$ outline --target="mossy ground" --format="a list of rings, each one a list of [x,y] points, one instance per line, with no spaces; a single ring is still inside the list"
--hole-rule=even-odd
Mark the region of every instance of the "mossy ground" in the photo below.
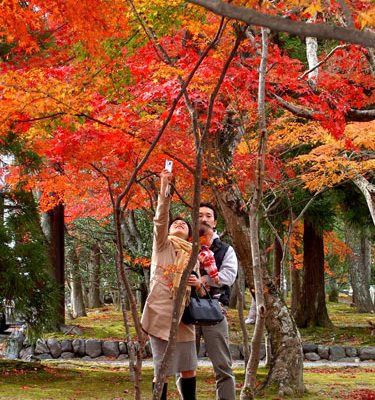
[[[41,399],[60,400],[87,399],[118,400],[133,399],[133,388],[126,367],[89,363],[60,361],[36,363],[0,360],[0,399],[15,400]],[[307,391],[303,398],[308,400],[317,399],[375,399],[375,368],[320,368],[305,369],[304,379]],[[198,372],[198,386],[197,399],[202,400],[211,400],[215,399],[213,370],[209,367],[199,367]],[[152,369],[148,367],[143,367],[142,395],[145,400],[151,399],[151,385]],[[235,370],[238,398],[243,381],[243,369]],[[170,382],[168,399],[179,399],[174,383]],[[268,400],[278,400],[277,393],[268,393],[260,398]],[[259,368],[259,379],[263,379],[266,373],[265,368]]]
[[[339,303],[327,303],[328,312],[334,327],[330,329],[315,327],[317,328],[300,329],[303,342],[307,342],[328,345],[340,345],[360,347],[361,346],[375,346],[375,336],[371,336],[371,332],[367,321],[372,320],[375,324],[375,318],[373,314],[360,314],[355,312],[355,308],[351,307],[347,298],[342,298]],[[121,312],[115,310],[112,305],[108,305],[102,308],[88,310],[87,317],[81,317],[66,323],[70,325],[80,326],[83,335],[77,336],[71,335],[65,336],[60,333],[52,333],[47,335],[47,337],[65,338],[69,337],[107,339],[113,339],[122,340],[124,337],[124,327]],[[238,311],[235,309],[228,309],[228,318],[230,329],[230,338],[232,343],[242,343],[242,333],[238,317]],[[250,336],[251,336],[253,331],[253,325],[246,325]],[[136,334],[132,328],[132,334]]]
[[[71,361],[53,361],[38,363],[25,363],[0,360],[0,399],[44,399],[63,400],[81,399],[124,400],[133,398],[133,386],[126,367]],[[307,390],[303,399],[342,399],[375,400],[375,367],[368,368],[362,367],[340,368],[320,367],[318,368],[306,368],[304,372],[304,382]],[[313,328],[300,330],[303,341],[325,345],[370,346],[375,345],[375,339],[367,325],[368,320],[374,321],[373,314],[357,314],[344,298],[338,303],[327,303],[329,315],[334,325],[333,329]],[[79,326],[83,334],[78,336],[49,333],[47,337],[66,338],[91,338],[124,340],[124,328],[121,312],[115,310],[113,306],[107,306],[99,309],[88,310],[88,315],[68,322],[68,325]],[[198,371],[198,388],[197,399],[202,400],[213,400],[215,396],[214,374],[211,367],[200,367]],[[230,326],[231,343],[242,343],[242,337],[237,310],[230,309],[228,318]],[[144,366],[143,371],[142,395],[145,400],[151,399],[151,387],[152,367]],[[244,369],[235,369],[238,397],[243,383]],[[178,399],[177,390],[171,381],[168,399]],[[262,398],[268,400],[275,400],[279,398],[276,392],[268,391]],[[263,367],[258,370],[260,382],[264,379],[267,372]],[[251,337],[253,326],[248,324],[247,329]]]

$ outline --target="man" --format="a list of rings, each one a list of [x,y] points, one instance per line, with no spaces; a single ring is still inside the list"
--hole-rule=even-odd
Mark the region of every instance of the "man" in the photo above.
[[[235,400],[235,380],[232,368],[232,361],[229,349],[229,337],[227,318],[218,324],[213,326],[196,326],[197,344],[199,346],[200,337],[203,336],[207,353],[213,365],[216,381],[216,396],[218,400]],[[221,241],[215,230],[210,248],[214,255],[219,277],[220,287],[217,286],[208,275],[201,271],[202,277],[202,283],[208,288],[210,295],[216,298],[225,306],[229,306],[230,288],[235,281],[237,275],[238,265],[237,258],[233,248],[229,245]],[[215,229],[217,224],[217,215],[216,210],[210,203],[201,203],[199,211],[199,222],[207,224]]]

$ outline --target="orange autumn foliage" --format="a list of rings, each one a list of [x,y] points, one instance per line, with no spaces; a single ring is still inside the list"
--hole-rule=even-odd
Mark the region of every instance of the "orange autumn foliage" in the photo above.
[[[57,200],[65,201],[69,218],[85,215],[107,215],[111,208],[107,185],[109,181],[115,194],[121,192],[137,162],[141,159],[167,116],[174,98],[181,88],[178,78],[186,79],[202,51],[218,29],[220,18],[200,8],[177,1],[134,1],[137,12],[156,36],[154,44],[140,29],[140,23],[129,6],[130,2],[117,1],[79,2],[40,1],[34,0],[24,9],[15,0],[8,4],[19,11],[18,18],[10,16],[3,28],[8,41],[17,45],[6,63],[1,64],[0,137],[14,131],[22,140],[26,148],[36,152],[43,161],[40,171],[31,173],[23,166],[12,167],[9,183],[25,182],[27,188],[41,192],[41,205],[44,210],[54,205]],[[330,113],[325,120],[310,124],[311,133],[304,131],[304,143],[316,144],[323,133],[322,124],[337,133],[342,131],[345,124],[342,111],[355,106],[367,106],[371,100],[363,93],[370,79],[364,68],[366,58],[356,46],[337,52],[322,75],[322,97],[314,94],[306,83],[298,79],[304,67],[300,61],[289,56],[273,42],[270,46],[271,67],[268,73],[269,90],[284,94],[286,101],[298,97],[304,105],[322,107],[317,111]],[[239,53],[229,68],[214,108],[210,135],[222,129],[226,110],[233,109],[245,132],[241,146],[234,156],[234,166],[228,173],[243,193],[246,200],[251,196],[254,176],[254,151],[257,114],[256,96],[258,84],[259,36],[255,31],[254,41],[244,40]],[[194,153],[190,114],[184,103],[180,101],[158,146],[139,176],[139,180],[124,203],[128,207],[145,207],[149,194],[143,183],[152,184],[152,179],[161,168],[168,152],[182,161],[174,163],[176,175],[185,177],[176,183],[179,194],[190,199],[192,183],[189,168],[193,167]],[[270,95],[267,100],[271,112],[269,117],[271,150],[267,158],[265,190],[274,190],[282,186],[285,179],[295,179],[294,167],[280,158],[277,150],[296,143],[303,129],[302,125],[283,123],[275,116],[279,106]],[[234,40],[234,31],[229,27],[194,76],[188,88],[192,104],[199,113],[199,122],[204,123],[209,99]],[[244,2],[248,6],[280,14],[288,11],[293,2],[278,5]],[[171,63],[166,62],[156,49],[159,44],[168,53]],[[35,33],[50,34],[50,42],[36,39]],[[210,180],[215,186],[224,187],[227,182]],[[307,3],[300,3],[301,11],[306,13]],[[340,99],[340,108],[329,108]],[[355,81],[353,85],[348,84],[348,76]],[[32,55],[25,57],[29,45]],[[15,29],[17,24],[28,29]],[[354,78],[351,73],[354,69],[358,72]],[[340,121],[340,126],[333,125],[333,121]],[[205,171],[204,179],[211,180]],[[328,92],[330,101],[324,101]],[[12,13],[10,8],[3,15]]]

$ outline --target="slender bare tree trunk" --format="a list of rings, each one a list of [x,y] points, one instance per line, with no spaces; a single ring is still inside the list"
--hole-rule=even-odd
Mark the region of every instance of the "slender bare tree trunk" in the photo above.
[[[238,315],[243,338],[242,342],[245,365],[246,366],[248,362],[250,354],[249,351],[249,339],[247,330],[246,325],[244,321],[244,296],[242,291],[241,290],[239,279],[238,278],[235,282],[234,286],[236,290],[237,296],[237,303]]]
[[[265,322],[266,309],[265,304],[262,270],[267,266],[262,265],[259,241],[259,215],[263,192],[263,187],[268,137],[265,114],[265,93],[266,71],[268,56],[268,30],[262,28],[262,53],[259,77],[258,100],[259,132],[258,150],[256,166],[254,192],[249,211],[250,239],[253,267],[256,306],[257,306],[256,320],[255,327],[251,343],[251,352],[249,361],[247,364],[244,385],[241,392],[240,399],[245,400],[254,398],[256,385],[256,374],[260,359],[260,352]]]
[[[278,239],[276,237],[274,240],[274,257],[273,261],[274,271],[274,278],[276,286],[281,290],[281,282],[282,276],[281,265],[283,257],[283,249]]]
[[[79,257],[75,248],[74,248],[69,252],[69,256],[71,264],[70,275],[71,298],[72,310],[72,315],[74,319],[81,316],[87,316],[85,308],[83,293],[83,288],[80,269],[79,264]]]
[[[96,243],[91,246],[90,251],[90,257],[88,267],[89,280],[88,289],[88,308],[96,308],[102,306],[102,303],[100,297],[100,266],[101,258],[100,249],[99,245]]]
[[[362,313],[375,312],[375,306],[371,298],[370,292],[371,266],[371,244],[367,235],[363,229],[354,230],[348,228],[346,231],[346,242],[354,253],[348,257],[350,277],[351,287],[352,285],[354,303],[358,312]]]
[[[375,224],[375,185],[369,182],[366,178],[362,176],[359,176],[352,180],[359,189],[360,189],[364,196],[366,200],[370,214],[372,218],[373,223]]]
[[[0,224],[3,225],[4,223],[5,204],[5,199],[3,194],[0,194]]]
[[[127,341],[129,356],[131,376],[134,381],[134,400],[141,400],[141,384],[142,364],[143,352],[145,345],[145,336],[142,330],[138,312],[137,304],[130,284],[125,273],[124,264],[124,255],[121,224],[122,226],[122,220],[121,197],[118,197],[114,202],[114,218],[116,238],[116,273],[118,281],[121,302],[121,306]],[[130,331],[127,312],[125,303],[126,299],[129,301],[134,326],[137,334],[138,344],[135,344]],[[113,200],[113,194],[111,190],[111,196]]]
[[[306,53],[309,69],[310,71],[308,75],[308,81],[312,87],[316,87],[318,81],[319,69],[315,68],[318,64],[319,61],[318,56],[318,42],[317,38],[313,37],[306,37],[305,41],[306,43]],[[312,23],[316,22],[316,13],[310,18],[309,18],[308,22]]]

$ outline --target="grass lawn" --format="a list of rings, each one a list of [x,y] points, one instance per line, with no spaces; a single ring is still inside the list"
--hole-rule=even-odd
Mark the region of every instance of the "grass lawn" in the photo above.
[[[44,361],[37,363],[4,360],[0,360],[0,399],[35,399],[68,400],[79,399],[124,400],[133,398],[133,386],[126,366],[95,363],[87,363],[77,360]],[[375,367],[349,367],[335,368],[325,367],[304,368],[304,379],[306,391],[303,399],[342,399],[375,400]],[[345,300],[338,303],[327,303],[329,315],[334,325],[332,329],[317,328],[300,330],[304,342],[317,343],[328,345],[375,346],[375,336],[371,336],[367,321],[374,320],[373,314],[357,314]],[[78,326],[82,331],[82,335],[64,335],[60,333],[50,333],[46,337],[67,338],[91,338],[124,340],[124,329],[121,312],[115,310],[113,306],[106,306],[99,309],[88,310],[88,315],[71,321],[67,325]],[[199,367],[198,372],[197,399],[202,400],[211,400],[215,398],[215,385],[212,367]],[[230,309],[228,318],[230,326],[230,335],[232,343],[241,343],[242,337],[237,310]],[[151,399],[151,390],[152,368],[144,365],[142,395],[145,400]],[[238,391],[238,399],[244,376],[243,368],[234,369]],[[179,399],[174,382],[170,382],[168,399]],[[258,398],[277,400],[279,395],[270,391]],[[265,368],[258,368],[259,381],[263,381],[267,372]],[[251,325],[246,327],[252,335],[253,326]]]
[[[90,364],[70,361],[31,363],[16,361],[0,360],[0,398],[9,400],[18,399],[22,400],[33,399],[69,400],[78,399],[123,400],[133,398],[133,391],[126,367],[113,366],[91,363]],[[316,368],[306,369],[304,379],[307,391],[303,399],[375,399],[375,368],[357,368]],[[210,400],[215,399],[213,371],[208,367],[200,367],[198,371],[197,399],[202,400]],[[152,369],[144,366],[142,391],[143,399],[147,400],[151,399],[151,383]],[[238,398],[243,381],[243,370],[235,370],[238,392]],[[168,399],[179,399],[174,383],[170,382],[170,387]],[[260,398],[278,400],[277,393],[269,393]],[[259,378],[263,379],[267,371],[263,368],[259,368]]]
[[[307,342],[328,345],[342,345],[359,347],[362,346],[375,346],[375,336],[371,336],[367,321],[371,320],[375,323],[375,316],[372,314],[359,314],[355,312],[355,308],[351,307],[344,299],[338,303],[327,303],[328,311],[330,318],[334,325],[333,329],[319,328],[299,329],[304,343]],[[60,333],[52,333],[47,335],[47,337],[64,338],[84,338],[113,339],[122,340],[124,337],[124,327],[122,319],[122,312],[116,311],[112,305],[108,305],[103,308],[88,310],[87,317],[81,317],[66,323],[69,325],[79,326],[83,332],[80,336],[69,335],[67,336]],[[237,309],[228,309],[228,319],[230,327],[230,337],[232,343],[242,343],[242,333],[239,322]],[[248,324],[247,328],[251,337],[254,326]]]

